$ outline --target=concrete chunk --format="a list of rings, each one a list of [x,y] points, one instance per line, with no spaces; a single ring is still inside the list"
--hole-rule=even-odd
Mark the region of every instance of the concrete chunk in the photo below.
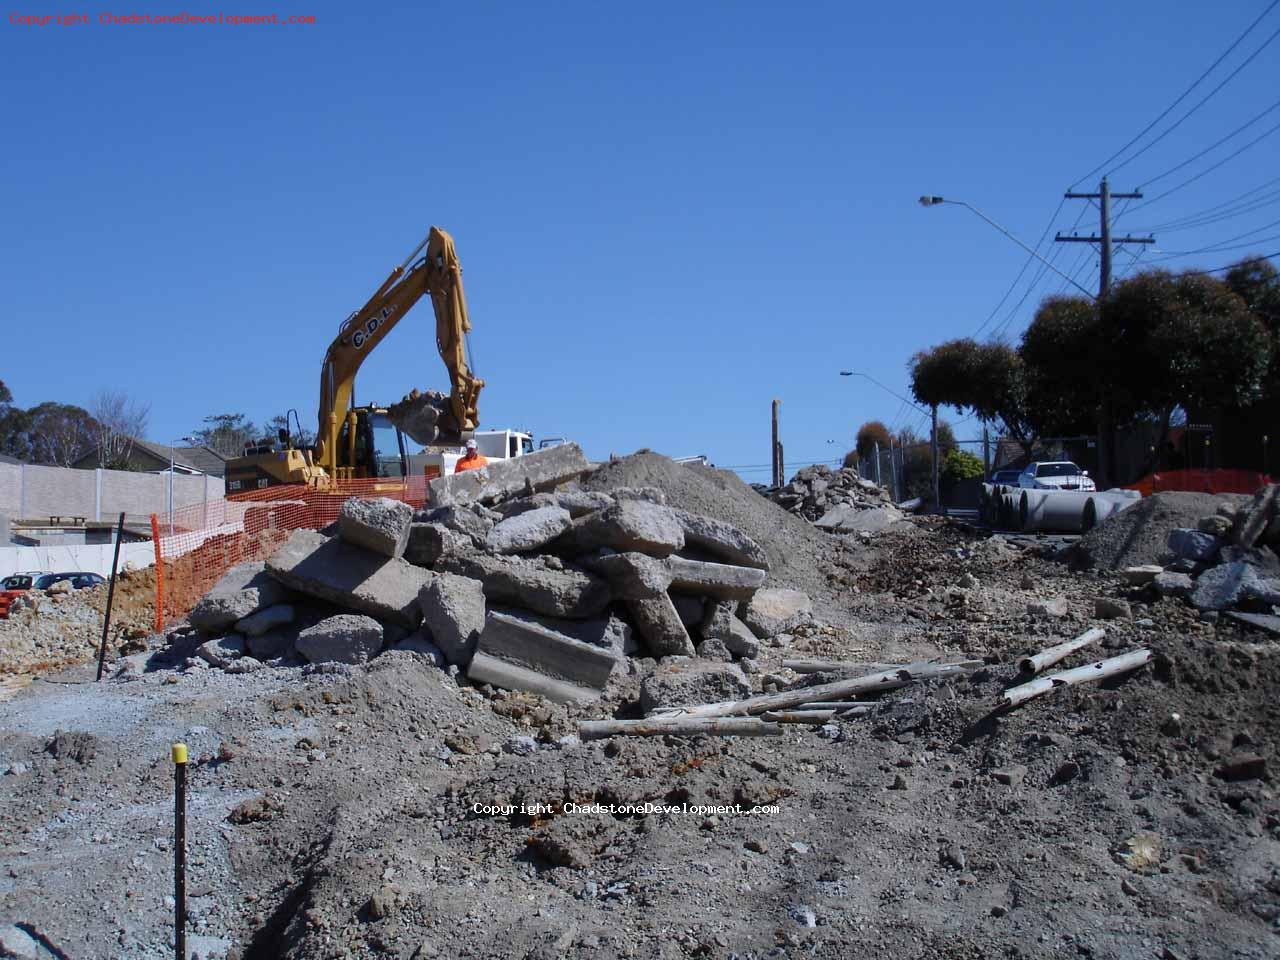
[[[648,650],[656,656],[693,656],[694,647],[687,630],[667,591],[671,583],[671,573],[666,562],[637,552],[603,556],[596,562],[621,595]]]
[[[295,652],[295,644],[300,631],[295,623],[284,627],[273,629],[256,636],[247,636],[246,641],[249,652],[255,658],[264,662],[285,657]]]
[[[722,642],[731,654],[739,657],[754,658],[759,655],[759,645],[754,633],[737,617],[738,602],[725,600],[708,603],[700,630],[702,637],[706,640],[716,639]]]
[[[1157,564],[1133,566],[1122,569],[1119,573],[1122,579],[1131,585],[1140,586],[1152,582],[1163,572],[1163,568]]]
[[[590,466],[578,444],[571,442],[520,457],[492,462],[487,467],[433,479],[428,486],[428,499],[431,504],[439,506],[468,502],[493,503],[512,497],[541,490],[549,490],[588,471]]]
[[[214,666],[225,667],[234,660],[244,656],[246,652],[245,638],[238,634],[229,634],[220,638],[209,640],[197,648],[196,652],[199,657]]]
[[[212,633],[220,631],[261,609],[284,601],[288,595],[286,589],[269,575],[264,562],[249,562],[231,567],[194,607],[187,620],[201,632]]]
[[[428,577],[428,572],[403,560],[384,557],[310,530],[297,530],[267,561],[267,571],[279,581],[294,590],[410,628],[415,628],[422,618],[417,598]]]
[[[329,662],[355,664],[368,661],[380,651],[384,637],[382,626],[374,619],[361,615],[343,614],[328,618],[315,625],[304,630],[299,634],[296,645],[298,652],[312,663]]]
[[[1233,543],[1239,546],[1252,547],[1265,537],[1280,515],[1280,484],[1269,484],[1256,492],[1251,503],[1241,510],[1233,527],[1232,536]]]
[[[881,532],[902,518],[902,513],[895,507],[889,506],[861,509],[848,505],[841,505],[829,511],[815,522],[815,526],[826,531],[836,533],[854,533],[858,532],[872,534]]]
[[[760,589],[753,595],[749,603],[743,605],[739,615],[757,637],[765,639],[793,629],[810,618],[812,611],[812,603],[808,595],[800,591],[780,588]]]
[[[1161,596],[1172,596],[1185,597],[1190,595],[1194,588],[1193,580],[1188,574],[1173,572],[1162,572],[1156,576],[1152,582],[1155,589]]]
[[[413,510],[408,503],[387,498],[360,499],[353,497],[344,502],[339,513],[339,535],[345,542],[391,558],[400,558],[404,554],[408,539]]]
[[[671,576],[671,589],[679,591],[732,600],[749,600],[762,585],[765,579],[765,572],[757,568],[696,561],[673,556],[665,560]]]
[[[278,604],[265,608],[238,621],[235,626],[236,631],[247,636],[259,636],[274,628],[293,622],[296,614],[295,608],[289,604]]]
[[[674,514],[669,508],[642,500],[621,499],[613,506],[588,517],[578,523],[573,532],[574,542],[581,547],[607,547],[620,551],[634,551],[660,557],[668,556],[685,545],[684,533]]]
[[[632,627],[618,616],[611,614],[606,618],[587,620],[571,620],[534,614],[512,608],[493,611],[509,617],[535,622],[548,629],[583,643],[610,651],[619,663],[627,656],[640,652],[642,647],[639,639]]]
[[[528,619],[490,611],[467,675],[474,682],[534,692],[557,702],[589,702],[599,698],[615,665],[615,658],[606,650],[580,642]]]
[[[485,545],[488,550],[502,554],[522,553],[538,549],[561,535],[572,523],[570,512],[558,506],[551,505],[516,514],[495,525],[486,538]]]
[[[482,581],[488,602],[521,607],[546,616],[574,619],[590,619],[600,614],[612,599],[612,590],[603,578],[575,569],[554,569],[538,559],[476,555],[447,555],[438,562],[437,569]]]
[[[465,668],[475,651],[478,638],[485,625],[486,608],[483,585],[480,581],[449,573],[433,573],[419,595],[419,604],[422,610],[424,626],[437,646],[448,661]]]
[[[743,699],[751,693],[745,676],[736,665],[714,661],[674,658],[660,664],[654,672],[641,683],[640,704],[643,711],[648,713],[659,707],[685,706]]]
[[[1221,611],[1236,605],[1248,589],[1257,585],[1259,580],[1253,567],[1241,561],[1220,565],[1204,572],[1196,581],[1190,598],[1193,605],[1200,610]]]
[[[686,544],[696,546],[729,563],[768,570],[769,564],[766,553],[761,546],[736,527],[725,522],[673,508],[671,512],[682,529]]]
[[[475,547],[471,537],[439,523],[411,523],[404,559],[418,566],[433,567],[444,555],[471,552]]]

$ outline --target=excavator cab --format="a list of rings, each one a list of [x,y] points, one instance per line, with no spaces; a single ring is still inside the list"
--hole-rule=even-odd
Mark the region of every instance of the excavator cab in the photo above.
[[[400,478],[406,476],[408,462],[403,434],[390,420],[385,409],[371,405],[353,409],[342,425],[339,438],[339,452],[350,454],[338,468],[339,476],[349,478]],[[351,431],[354,423],[354,437]]]

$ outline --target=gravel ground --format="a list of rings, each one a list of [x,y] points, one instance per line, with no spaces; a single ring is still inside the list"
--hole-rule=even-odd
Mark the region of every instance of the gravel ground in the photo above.
[[[1230,494],[1217,495],[1189,492],[1162,492],[1143,499],[1128,509],[1110,518],[1080,539],[1075,552],[1079,562],[1107,570],[1118,570],[1125,567],[1166,562],[1172,557],[1167,547],[1168,531],[1179,527],[1195,529],[1200,518],[1214,515],[1223,504],[1234,509],[1251,501],[1249,496]]]
[[[86,668],[37,681],[0,708],[0,900],[0,923],[24,923],[68,957],[152,958],[169,955],[171,740],[191,744],[190,884],[194,931],[205,957],[736,957],[1272,957],[1280,955],[1280,807],[1274,789],[1273,743],[1280,725],[1280,646],[1233,624],[1200,623],[1183,604],[1126,587],[1108,573],[1074,573],[1022,550],[934,520],[884,534],[871,545],[796,533],[797,554],[779,566],[782,583],[808,583],[849,619],[766,647],[755,682],[795,680],[780,664],[787,656],[902,661],[925,655],[986,658],[989,666],[968,678],[885,693],[872,715],[842,722],[826,734],[805,728],[767,739],[667,738],[576,743],[577,720],[632,713],[646,660],[612,683],[604,702],[574,709],[459,683],[412,654],[385,654],[366,667],[327,672],[284,669],[235,676],[186,664],[192,640],[178,632],[128,661],[102,686],[84,682]],[[1012,681],[1016,656],[1085,630],[1099,595],[1130,600],[1135,619],[1110,622],[1094,657],[1146,644],[1157,654],[1152,667],[1117,683],[1060,690],[1005,716],[990,711],[999,692]],[[1263,757],[1263,778],[1232,781],[1218,775],[1224,763],[1245,753]],[[1060,619],[1030,618],[1026,604],[1052,597],[1066,602]],[[607,814],[586,804],[667,804],[676,810]],[[697,811],[692,807],[739,804],[745,812]]]

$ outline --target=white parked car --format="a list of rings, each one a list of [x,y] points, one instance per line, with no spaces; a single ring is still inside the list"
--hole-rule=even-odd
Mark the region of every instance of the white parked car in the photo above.
[[[1075,463],[1068,461],[1056,462],[1032,462],[1021,473],[1017,481],[1020,488],[1096,492],[1095,482],[1089,477],[1088,472],[1083,470]]]

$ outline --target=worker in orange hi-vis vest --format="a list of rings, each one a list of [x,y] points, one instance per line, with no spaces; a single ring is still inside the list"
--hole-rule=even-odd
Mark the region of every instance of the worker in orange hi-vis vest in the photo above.
[[[457,463],[455,467],[455,473],[460,473],[469,470],[478,469],[488,465],[488,459],[478,453],[476,440],[474,438],[466,440],[466,453]]]

